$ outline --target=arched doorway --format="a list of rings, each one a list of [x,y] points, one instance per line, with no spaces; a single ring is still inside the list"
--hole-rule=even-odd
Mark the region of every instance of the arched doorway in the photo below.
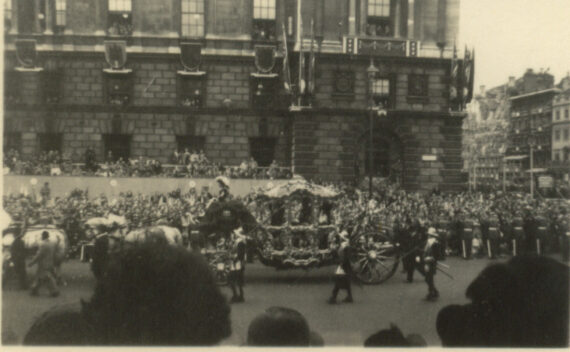
[[[359,174],[366,178],[371,172],[374,177],[386,179],[393,183],[401,184],[403,172],[403,146],[400,136],[395,132],[391,123],[385,120],[383,121],[375,121],[373,127],[372,150],[372,165],[370,162],[370,130],[367,129],[361,133],[356,142],[355,160],[359,168]]]

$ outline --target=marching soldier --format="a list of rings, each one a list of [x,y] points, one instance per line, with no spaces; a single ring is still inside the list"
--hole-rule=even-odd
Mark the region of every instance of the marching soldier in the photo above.
[[[232,251],[229,268],[230,270],[228,277],[228,282],[232,290],[232,295],[231,302],[233,303],[244,302],[244,293],[243,288],[244,282],[245,260],[246,246],[245,241],[245,237],[243,234],[243,228],[241,226],[232,233]],[[239,289],[239,295],[237,294]]]
[[[539,215],[536,219],[537,230],[536,233],[535,244],[536,254],[538,255],[542,255],[544,251],[544,243],[546,242],[547,232],[547,221],[544,217],[540,216]]]
[[[343,231],[339,234],[340,244],[338,251],[340,262],[335,272],[334,277],[335,284],[332,293],[332,295],[328,301],[329,304],[335,304],[338,293],[340,289],[345,289],[347,292],[347,296],[342,302],[352,303],[353,299],[351,289],[351,282],[352,268],[350,262],[349,249],[350,251],[348,235],[347,231]]]
[[[479,218],[479,226],[481,235],[482,247],[484,249],[486,249],[487,254],[491,259],[490,250],[489,240],[490,224],[490,217],[488,213],[486,212],[482,212]]]
[[[440,236],[441,258],[441,260],[445,260],[447,247],[447,242],[449,237],[450,231],[450,224],[447,218],[445,217],[441,217],[438,223],[438,227],[436,230]]]
[[[491,259],[496,259],[499,254],[499,245],[500,241],[501,233],[499,229],[499,218],[494,214],[490,216],[489,220],[488,237],[486,245],[487,246],[488,256]]]
[[[439,297],[439,293],[434,284],[434,278],[437,268],[437,261],[441,258],[440,256],[441,250],[439,240],[438,242],[439,236],[434,227],[429,228],[427,233],[428,237],[422,255],[417,257],[416,261],[422,266],[422,270],[425,274],[425,280],[428,286],[428,295],[426,296],[426,300],[433,301]]]
[[[512,255],[515,256],[521,253],[522,245],[522,240],[524,239],[523,220],[519,213],[515,215],[512,221],[512,228],[513,228],[511,241],[512,245]]]
[[[473,234],[474,221],[470,219],[469,219],[464,222],[463,231],[462,244],[462,248],[463,258],[468,260],[471,259],[472,250]]]

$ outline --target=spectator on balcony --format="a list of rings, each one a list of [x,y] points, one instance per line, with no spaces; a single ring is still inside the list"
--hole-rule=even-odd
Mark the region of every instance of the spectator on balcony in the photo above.
[[[267,173],[270,179],[274,179],[278,177],[279,170],[279,166],[276,160],[273,160],[269,167],[269,169]]]

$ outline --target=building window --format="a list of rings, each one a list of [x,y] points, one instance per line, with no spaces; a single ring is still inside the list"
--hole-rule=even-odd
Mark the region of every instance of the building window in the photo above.
[[[408,96],[415,97],[428,97],[428,76],[426,75],[412,74],[408,76]]]
[[[564,129],[564,141],[567,141],[569,138],[569,131],[568,129]]]
[[[178,75],[178,97],[180,105],[185,107],[194,108],[199,108],[204,106],[204,102],[206,95],[206,82],[205,75],[197,76],[187,75]]]
[[[560,130],[556,130],[555,133],[555,141],[559,141],[560,139]]]
[[[176,135],[177,150],[182,153],[187,150],[190,152],[199,152],[204,150],[205,143],[206,139],[204,136],[184,135]]]
[[[105,85],[104,85],[106,101],[111,105],[124,106],[129,104],[131,100],[133,84],[132,79],[132,74],[104,73],[105,77]]]
[[[21,140],[21,133],[15,132],[5,132],[4,134],[3,145],[3,151],[5,155],[10,151],[14,151],[21,152],[22,141]]]
[[[46,70],[42,72],[42,88],[44,101],[49,104],[56,104],[60,102],[62,98],[63,94],[63,69],[56,69],[54,70]]]
[[[104,156],[112,155],[115,162],[121,157],[123,161],[127,161],[130,157],[130,146],[131,136],[124,134],[103,134],[104,150]]]
[[[11,29],[12,19],[12,0],[4,0],[4,28],[5,32],[7,32]]]
[[[182,36],[187,37],[204,37],[204,0],[182,0],[181,5],[181,11],[182,15],[181,20],[181,32]]]
[[[275,157],[276,138],[268,137],[254,137],[249,139],[250,145],[250,154],[254,159],[260,167],[266,167],[270,166]]]
[[[565,118],[566,119],[568,119],[570,117],[569,114],[569,109],[565,109],[565,114],[564,112]]]
[[[20,103],[22,99],[20,94],[21,88],[21,77],[18,72],[13,70],[4,71],[4,104],[13,104]]]
[[[391,7],[391,0],[368,0],[367,15],[367,34],[374,36],[393,36],[393,23],[391,15],[392,10]]]
[[[68,0],[56,0],[55,7],[56,12],[55,21],[55,25],[56,29],[61,29],[61,28],[66,26],[66,1]]]
[[[253,30],[252,37],[254,40],[271,41],[276,39],[276,0],[254,0],[253,5]]]
[[[38,135],[39,143],[39,152],[45,152],[56,151],[61,153],[62,147],[63,135],[60,133],[41,133]]]
[[[560,120],[560,111],[558,110],[556,110],[555,114],[555,118],[556,120]]]
[[[252,108],[263,109],[279,108],[280,103],[281,103],[278,99],[278,92],[279,80],[273,77],[251,77],[250,85],[251,99]]]
[[[556,153],[555,151],[554,156],[555,161],[560,161],[560,155],[557,151]]]
[[[132,34],[132,4],[131,0],[109,0],[108,5],[108,20],[107,24],[108,30],[108,34],[114,36],[127,36]]]

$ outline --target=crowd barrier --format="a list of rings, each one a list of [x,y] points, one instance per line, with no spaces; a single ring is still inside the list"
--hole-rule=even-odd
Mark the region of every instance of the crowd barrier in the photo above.
[[[51,190],[51,197],[63,197],[74,189],[88,190],[90,198],[103,194],[111,198],[118,196],[122,192],[131,192],[135,194],[139,193],[149,195],[156,193],[167,193],[179,189],[183,192],[187,192],[192,184],[199,193],[203,187],[208,187],[210,193],[215,195],[219,192],[219,188],[214,178],[148,178],[126,177],[94,177],[58,176],[37,176],[3,175],[3,194],[21,193],[30,194],[34,193],[38,195],[45,182],[48,182]],[[278,185],[288,180],[250,179],[230,179],[230,193],[235,196],[245,196],[253,190],[260,187],[265,187],[269,184]]]

